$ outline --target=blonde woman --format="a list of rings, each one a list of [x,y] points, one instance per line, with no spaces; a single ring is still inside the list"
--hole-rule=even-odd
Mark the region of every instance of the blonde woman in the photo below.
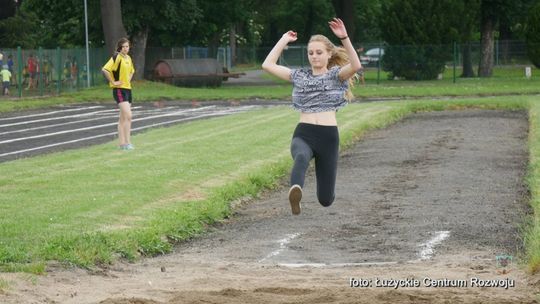
[[[306,172],[311,159],[315,157],[315,167],[317,183],[317,196],[321,205],[327,207],[333,203],[335,196],[335,188],[339,143],[339,136],[336,117],[336,111],[346,105],[353,97],[350,89],[351,79],[362,66],[355,49],[349,38],[343,21],[335,17],[329,24],[330,29],[342,43],[342,47],[337,47],[326,37],[322,35],[313,35],[309,41],[307,49],[310,68],[291,69],[277,64],[278,59],[284,49],[288,44],[297,40],[297,34],[291,30],[285,33],[267,56],[262,66],[265,71],[282,79],[292,82],[293,86],[292,99],[294,109],[300,112],[300,120],[294,132],[291,144],[291,152],[294,162],[291,174],[289,196],[292,212],[295,216],[300,214],[301,209],[300,205]]]

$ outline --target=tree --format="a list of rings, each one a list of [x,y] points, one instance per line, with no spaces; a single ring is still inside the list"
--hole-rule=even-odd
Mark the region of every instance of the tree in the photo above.
[[[495,1],[481,0],[481,7],[480,28],[481,36],[481,54],[478,72],[479,77],[492,77],[494,49],[494,35],[495,27],[498,21],[498,5]]]
[[[351,42],[356,36],[356,20],[357,18],[356,7],[353,0],[331,0],[337,17],[341,18],[346,26],[347,30],[347,33],[351,39]]]
[[[458,33],[459,37],[457,41],[455,41],[461,43],[462,63],[463,68],[461,77],[476,77],[473,68],[471,45],[478,26],[479,11],[480,7],[480,0],[455,0],[453,8],[453,13],[450,15],[453,19],[452,23]]]
[[[16,11],[16,7],[17,3],[13,0],[0,0],[0,7],[2,8],[0,11],[0,20],[15,16]]]
[[[332,4],[326,0],[299,0],[295,1],[283,0],[275,1],[263,1],[268,4],[257,4],[265,14],[261,14],[262,19],[260,23],[267,25],[263,34],[263,43],[267,45],[274,45],[285,31],[292,30],[298,32],[298,39],[297,43],[307,43],[311,36],[315,34],[322,34],[327,36],[331,39],[334,39],[332,34],[328,27],[328,21],[336,15]]]
[[[101,16],[102,23],[105,40],[105,44],[107,49],[111,54],[116,51],[116,44],[119,39],[123,37],[127,37],[127,33],[123,23],[123,19],[121,5],[121,0],[100,0]]]
[[[0,21],[0,41],[2,41],[2,47],[15,48],[19,46],[23,48],[34,49],[41,45],[42,39],[43,37],[39,31],[39,20],[35,13],[29,12],[18,12],[16,15]]]
[[[381,27],[381,32],[384,39],[388,44],[383,59],[383,68],[391,73],[390,77],[403,77],[410,80],[418,80],[435,79],[444,69],[446,61],[452,58],[452,52],[451,43],[458,40],[459,34],[453,23],[455,19],[450,16],[454,8],[454,2],[450,0],[411,0],[407,1],[393,0],[384,4],[382,8]]]
[[[180,38],[190,32],[197,21],[201,18],[200,11],[195,0],[173,1],[175,0],[132,0],[122,2],[122,13],[125,27],[130,35],[132,44],[132,49],[131,53],[136,67],[136,73],[135,78],[142,79],[146,68],[145,55],[147,44],[151,36],[155,36],[153,40],[157,45],[162,45],[162,39],[169,43],[173,42],[176,46],[183,42]]]
[[[47,48],[54,48],[58,47],[67,48],[72,48],[81,46],[85,44],[84,21],[84,9],[82,1],[78,0],[25,0],[21,6],[20,11],[35,14],[39,19],[38,25],[34,30],[39,33],[40,37],[38,45]],[[89,20],[100,20],[93,9]],[[101,26],[95,27],[88,28],[93,32],[97,30],[101,31]],[[99,41],[102,39],[100,35],[96,40]]]
[[[525,33],[526,33],[527,52],[530,60],[537,68],[540,68],[540,3],[538,3],[529,11]]]
[[[379,25],[379,19],[381,18],[382,0],[366,0],[362,1],[355,1],[356,12],[357,16],[356,20],[354,42],[360,42],[360,43],[381,41],[382,37]]]
[[[501,18],[507,14],[511,10],[515,3],[515,0],[481,0],[480,9],[480,23],[481,45],[481,56],[479,65],[478,74],[481,77],[490,77],[492,76],[494,61],[494,46],[495,32],[499,25]]]
[[[200,42],[209,46],[214,55],[218,47],[226,45],[230,46],[232,63],[234,64],[237,56],[236,47],[239,39],[243,40],[250,36],[243,32],[248,28],[249,20],[253,20],[256,11],[253,9],[254,1],[250,0],[239,0],[233,1],[219,0],[213,1],[202,1],[198,4],[201,9],[204,18],[198,21],[192,33],[192,42]]]
[[[511,40],[515,40],[518,39],[523,40],[525,39],[524,30],[528,15],[523,12],[529,12],[536,0],[514,0],[504,8],[503,12],[500,16],[499,27],[499,58],[505,63],[509,62],[512,49],[511,48]]]

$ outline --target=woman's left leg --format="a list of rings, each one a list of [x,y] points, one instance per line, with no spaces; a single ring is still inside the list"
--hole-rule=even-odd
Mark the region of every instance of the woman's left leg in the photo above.
[[[335,186],[337,174],[337,169],[339,150],[339,135],[336,127],[335,132],[328,132],[321,143],[318,146],[315,155],[315,167],[317,183],[317,196],[320,204],[326,207],[330,206],[333,202],[335,197]]]

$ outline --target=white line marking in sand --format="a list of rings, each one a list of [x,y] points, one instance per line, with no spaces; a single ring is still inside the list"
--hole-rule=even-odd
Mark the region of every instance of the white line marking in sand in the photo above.
[[[278,265],[283,267],[294,268],[298,268],[307,267],[311,268],[340,267],[356,267],[375,266],[395,265],[399,262],[365,262],[363,263],[333,263],[329,264],[323,263],[279,263]]]
[[[295,234],[290,234],[288,235],[284,238],[277,241],[279,244],[279,249],[275,250],[259,261],[260,262],[264,262],[264,261],[280,254],[286,249],[288,244],[294,239],[300,235],[299,233],[293,233]]]
[[[426,260],[431,259],[434,253],[434,247],[438,245],[444,241],[450,235],[450,231],[438,231],[434,237],[428,241],[419,245],[421,247],[423,247],[419,254],[421,260]]]

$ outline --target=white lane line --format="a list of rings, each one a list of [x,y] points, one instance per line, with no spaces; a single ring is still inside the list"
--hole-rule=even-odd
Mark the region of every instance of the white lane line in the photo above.
[[[450,231],[438,231],[435,236],[426,242],[419,245],[421,247],[423,247],[419,254],[421,260],[426,260],[431,259],[434,253],[434,247],[438,245],[444,241],[450,235]]]
[[[399,263],[397,262],[365,262],[361,263],[329,263],[331,264],[323,263],[279,263],[278,266],[286,267],[291,268],[300,268],[305,267],[314,268],[337,267],[356,267],[373,266],[377,266],[394,265]]]
[[[0,132],[0,136],[2,135],[9,134],[18,133],[37,130],[50,128],[72,124],[75,124],[84,122],[88,122],[92,121],[112,118],[116,118],[118,114],[116,112],[112,115],[108,113],[99,113],[98,117],[94,118],[79,120],[72,121],[55,124],[36,127],[9,131],[4,132]],[[138,117],[152,112],[148,111],[138,111],[133,113],[133,117]],[[167,112],[165,111],[152,111],[155,112]],[[174,107],[169,107],[172,108]],[[116,111],[118,110],[113,110]]]
[[[39,122],[43,122],[57,120],[72,118],[82,117],[89,116],[99,113],[103,113],[117,111],[117,109],[108,109],[110,110],[105,110],[90,112],[79,114],[63,116],[50,118],[33,120],[14,123],[0,125],[0,127],[8,127],[20,125],[29,124]]]
[[[277,241],[279,244],[279,249],[275,250],[267,255],[267,256],[263,258],[258,261],[260,263],[271,258],[280,254],[286,249],[288,244],[294,239],[300,235],[299,233],[293,233],[295,234],[290,234],[288,235],[284,238]]]
[[[21,150],[4,153],[0,155],[2,157],[17,154],[39,150],[67,144],[90,140],[102,137],[110,136],[118,134],[116,132],[111,132],[109,133],[96,135],[63,142],[50,144],[48,145],[42,146]],[[205,117],[217,116],[222,115],[229,114],[233,114],[236,112],[229,110],[226,111],[218,112],[208,114],[204,114],[196,116],[179,119],[154,124],[141,127],[133,128],[132,131],[142,130],[145,129],[160,126],[178,122],[187,121]]]
[[[42,126],[38,127],[22,129],[14,130],[12,131],[0,132],[0,135],[10,134],[24,132],[50,128],[72,124],[76,124],[79,123],[92,121],[106,119],[118,117],[117,114],[107,114],[109,115],[104,115],[96,118],[92,118],[88,119],[78,120],[67,122],[49,125]]]
[[[8,120],[12,120],[24,118],[37,117],[42,116],[46,116],[54,114],[66,112],[81,111],[91,109],[99,108],[103,108],[105,106],[89,106],[91,107],[78,108],[74,108],[70,109],[53,111],[49,112],[20,116],[12,117],[0,118],[0,121]]]
[[[46,137],[58,135],[84,131],[101,128],[110,126],[114,126],[118,124],[117,122],[112,122],[110,123],[102,124],[89,127],[74,129],[67,130],[49,133],[31,136],[12,139],[0,141],[0,144],[12,143],[13,142],[21,141]],[[133,120],[133,122],[136,122],[158,118],[170,116],[184,115],[186,112],[190,112],[192,110],[181,110],[183,111],[178,111],[159,115],[149,116]]]

